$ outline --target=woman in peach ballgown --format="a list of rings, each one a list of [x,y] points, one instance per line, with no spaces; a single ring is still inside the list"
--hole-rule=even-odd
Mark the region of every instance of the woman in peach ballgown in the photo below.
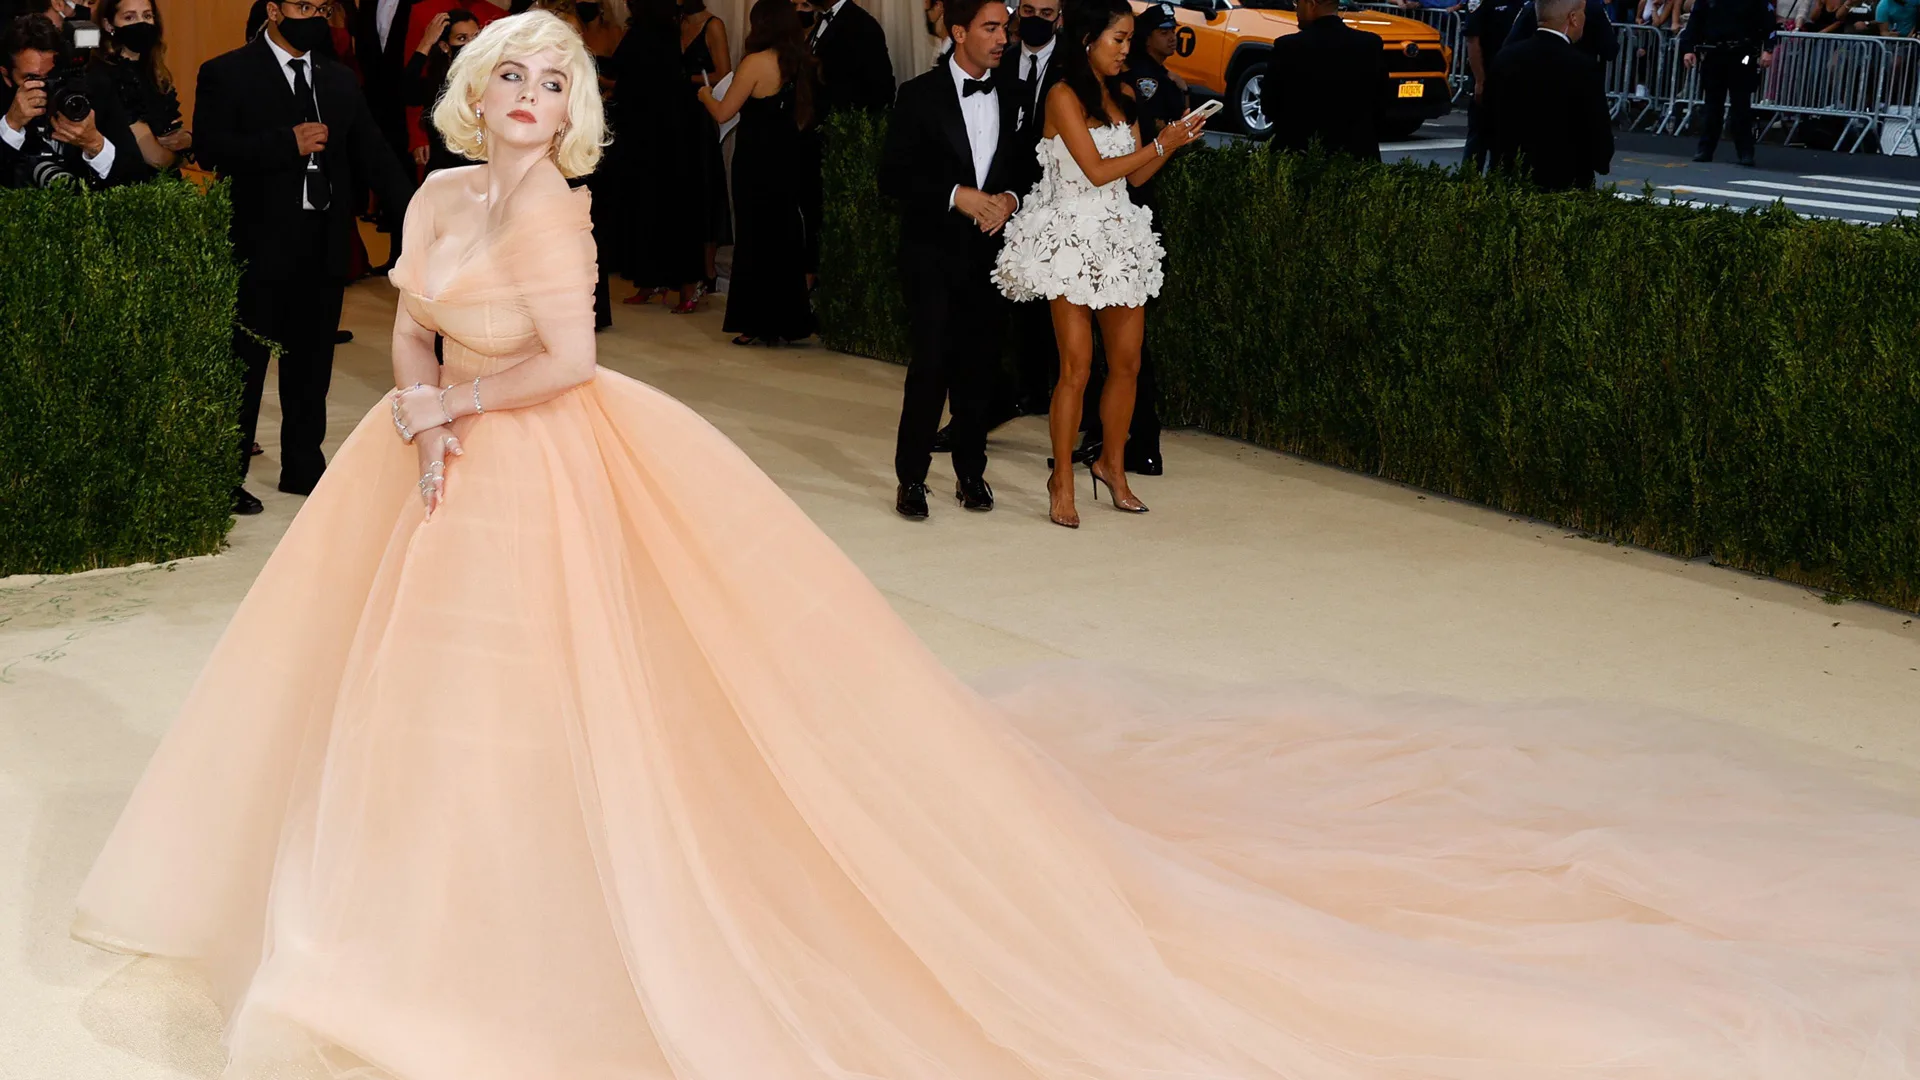
[[[723,435],[659,391],[595,367],[588,201],[563,178],[591,170],[605,133],[590,60],[560,20],[540,11],[495,21],[460,55],[435,123],[477,166],[436,173],[409,210],[393,351],[398,391],[353,432],[242,604],[83,888],[76,934],[105,947],[192,963],[226,1009],[231,1074],[441,1080],[1136,1080],[1180,1078],[1539,1080],[1890,1080],[1915,1074],[1920,821],[1845,780],[1626,719],[1250,694],[1193,699],[1056,672],[984,697],[944,670],[847,559]]]

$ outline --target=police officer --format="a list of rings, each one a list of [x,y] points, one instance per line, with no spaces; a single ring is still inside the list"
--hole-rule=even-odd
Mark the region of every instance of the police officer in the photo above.
[[[1491,148],[1484,112],[1489,73],[1500,50],[1505,44],[1525,0],[1472,0],[1470,13],[1465,21],[1464,33],[1467,43],[1470,69],[1472,76],[1472,96],[1469,102],[1466,144],[1463,157],[1466,163],[1485,171]]]
[[[1142,141],[1153,139],[1165,125],[1181,118],[1189,110],[1186,82],[1165,67],[1165,61],[1178,50],[1177,24],[1174,4],[1160,1],[1148,7],[1137,17],[1126,70],[1121,77],[1133,87],[1138,108]]]
[[[1142,142],[1153,139],[1163,127],[1189,112],[1187,84],[1164,65],[1178,49],[1177,22],[1173,3],[1162,1],[1148,6],[1137,16],[1127,66],[1121,77],[1133,87]],[[1157,413],[1152,359],[1143,345],[1134,412],[1124,453],[1124,466],[1129,473],[1162,476],[1164,469],[1160,448],[1161,425]],[[1083,411],[1083,438],[1074,456],[1076,461],[1097,459],[1103,439],[1098,403],[1106,372],[1102,363],[1089,380]],[[1154,186],[1128,187],[1134,201],[1150,205]]]
[[[1756,132],[1750,103],[1763,69],[1769,66],[1777,40],[1778,23],[1773,0],[1698,0],[1679,40],[1684,66],[1698,71],[1705,112],[1695,162],[1711,161],[1721,134],[1726,98],[1731,98],[1732,135],[1739,164],[1753,167]]]

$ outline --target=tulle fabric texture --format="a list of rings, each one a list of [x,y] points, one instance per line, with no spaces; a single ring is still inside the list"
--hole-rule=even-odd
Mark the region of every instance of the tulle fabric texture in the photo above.
[[[1058,297],[1089,308],[1142,306],[1162,288],[1165,251],[1152,227],[1152,210],[1132,202],[1124,177],[1097,187],[1092,185],[1059,136],[1040,141],[1036,150],[1043,174],[1008,223],[992,277],[1005,296],[1017,302]],[[1097,150],[1103,158],[1123,157],[1136,149],[1131,127],[1112,125],[1089,129]]]
[[[1914,1075],[1920,826],[1909,807],[1845,777],[1750,754],[1681,724],[1538,710],[1511,712],[1268,690],[1197,696],[1061,669],[980,692],[947,672],[836,547],[729,441],[681,404],[605,370],[591,383],[541,406],[481,416],[449,476],[447,505],[423,522],[413,456],[376,408],[349,437],[233,619],[85,885],[76,934],[111,948],[179,959],[204,971],[227,1013],[231,1075],[442,1080],[1171,1080],[1591,1080],[1887,1080]],[[531,305],[591,305],[585,194],[522,200],[497,238],[430,301],[405,259],[394,276],[412,310],[446,333],[449,383],[501,368],[532,351]],[[428,250],[431,222],[409,220],[408,255]]]

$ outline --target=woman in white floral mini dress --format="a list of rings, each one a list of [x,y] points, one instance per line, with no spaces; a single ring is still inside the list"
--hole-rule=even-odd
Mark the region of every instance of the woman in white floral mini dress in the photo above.
[[[1043,177],[1010,220],[993,277],[1002,292],[1015,301],[1049,299],[1061,365],[1049,412],[1054,468],[1048,480],[1051,521],[1072,529],[1080,523],[1074,503],[1072,453],[1091,365],[1093,320],[1099,320],[1109,372],[1098,406],[1105,432],[1127,432],[1133,411],[1144,326],[1144,303],[1161,288],[1163,250],[1153,229],[1151,211],[1130,201],[1124,185],[1146,183],[1174,151],[1200,136],[1198,120],[1169,124],[1155,140],[1141,147],[1132,88],[1121,79],[1133,30],[1133,12],[1125,0],[1087,0],[1069,11],[1062,81],[1049,90],[1039,154]],[[1115,508],[1140,514],[1148,509],[1130,490],[1123,467],[1124,438],[1107,438],[1100,458],[1090,464],[1096,500],[1101,483],[1109,487]]]

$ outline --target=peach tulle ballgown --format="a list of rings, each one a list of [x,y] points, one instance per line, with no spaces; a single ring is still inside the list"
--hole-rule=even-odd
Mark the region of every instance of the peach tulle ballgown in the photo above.
[[[106,947],[192,963],[226,1009],[231,1073],[439,1080],[1591,1080],[1894,1080],[1920,1068],[1920,817],[1865,785],[1667,725],[1568,709],[1555,715],[1263,691],[1186,696],[1055,669],[986,691],[950,675],[850,562],[742,452],[690,410],[652,388],[602,369],[592,382],[541,405],[478,417],[434,518],[423,518],[415,450],[396,439],[384,401],[351,434],[240,607],[84,886],[76,934]],[[448,383],[496,372],[539,350],[528,312],[543,304],[589,319],[595,268],[552,241],[590,229],[586,194],[527,194],[435,300],[404,258],[392,277],[413,317],[444,334]]]

